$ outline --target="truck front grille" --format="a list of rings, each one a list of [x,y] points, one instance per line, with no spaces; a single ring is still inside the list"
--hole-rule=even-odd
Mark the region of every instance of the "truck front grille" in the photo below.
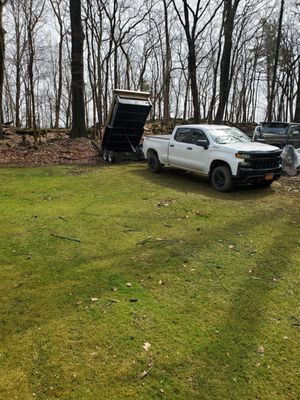
[[[249,152],[244,154],[246,154],[250,156],[250,157],[246,159],[248,164],[249,168],[257,170],[271,169],[280,167],[281,163],[281,150],[277,150],[279,151],[269,152]]]
[[[250,160],[251,166],[253,169],[267,169],[279,167],[281,159],[280,160],[280,156],[279,159],[263,159],[265,160],[257,159]]]

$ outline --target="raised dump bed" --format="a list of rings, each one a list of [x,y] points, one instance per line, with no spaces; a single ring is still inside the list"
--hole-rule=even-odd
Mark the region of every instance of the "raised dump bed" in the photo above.
[[[146,92],[131,91],[115,89],[114,96],[104,133],[101,145],[101,151],[104,160],[112,163],[122,159],[143,159],[143,154],[141,150],[140,143],[144,130],[144,126],[149,115],[152,105],[149,99],[150,94]]]

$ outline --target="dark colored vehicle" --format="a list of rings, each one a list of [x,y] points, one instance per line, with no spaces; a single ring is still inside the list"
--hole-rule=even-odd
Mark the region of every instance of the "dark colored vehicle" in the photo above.
[[[149,99],[149,93],[123,90],[114,90],[114,97],[105,129],[101,145],[101,152],[104,160],[113,163],[122,159],[143,159],[143,153],[140,144],[144,131],[144,126],[148,117],[152,104]]]
[[[300,147],[300,124],[295,123],[279,122],[263,122],[257,127],[255,129],[252,140],[254,141],[258,141],[272,145],[282,148],[287,144],[293,145],[296,149]]]

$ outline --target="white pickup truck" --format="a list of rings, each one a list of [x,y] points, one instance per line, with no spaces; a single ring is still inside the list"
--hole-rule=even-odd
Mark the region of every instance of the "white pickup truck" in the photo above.
[[[163,166],[167,165],[199,173],[208,177],[216,190],[223,192],[232,190],[235,183],[251,183],[260,187],[268,187],[281,176],[282,169],[281,160],[281,150],[273,146],[251,141],[245,134],[236,128],[222,125],[183,125],[175,127],[171,135],[146,136],[143,145],[143,151],[148,163],[148,167],[151,172],[159,172]]]

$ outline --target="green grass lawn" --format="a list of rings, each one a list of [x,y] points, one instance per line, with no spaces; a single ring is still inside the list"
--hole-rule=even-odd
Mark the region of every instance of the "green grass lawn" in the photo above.
[[[300,399],[300,210],[299,193],[278,184],[268,190],[241,189],[228,194],[220,194],[214,191],[206,181],[194,175],[169,169],[158,175],[151,175],[143,164],[90,167],[62,167],[1,169],[0,210],[1,229],[0,272],[0,399],[122,400],[127,399],[225,399]],[[147,352],[143,347],[146,342],[152,344]]]

